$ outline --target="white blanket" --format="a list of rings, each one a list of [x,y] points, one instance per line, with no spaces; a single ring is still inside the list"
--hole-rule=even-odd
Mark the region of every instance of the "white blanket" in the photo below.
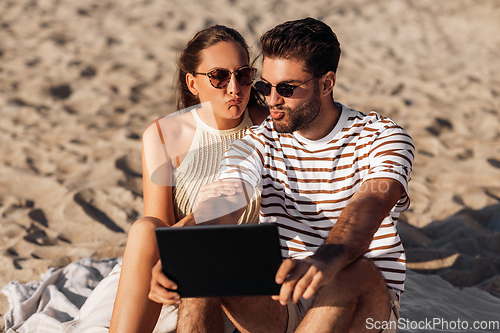
[[[64,268],[57,270],[49,269],[46,273],[42,274],[40,282],[33,281],[26,284],[11,282],[1,290],[9,298],[10,308],[4,317],[7,333],[87,333],[108,332],[109,325],[119,279],[121,267],[121,258],[105,260],[100,262],[88,258],[70,264]],[[155,332],[174,332],[177,318],[177,308],[172,306],[165,306],[162,310]]]
[[[1,290],[9,299],[11,309],[4,315],[7,333],[70,333],[83,332],[87,333],[108,332],[110,320],[121,268],[121,258],[98,262],[91,259],[84,259],[57,270],[50,270],[43,274],[41,281],[22,284],[11,282]],[[500,321],[500,299],[476,287],[460,289],[453,286],[438,276],[432,275],[420,275],[408,269],[406,283],[406,292],[402,295],[401,310],[401,323],[409,326],[400,328],[400,332],[427,332],[431,321],[448,321],[448,325],[456,325],[457,321],[469,323],[468,330],[455,329],[454,332],[499,332],[495,329],[473,330],[472,326],[475,321]],[[177,308],[172,306],[164,306],[154,332],[174,332],[177,318]],[[232,332],[234,327],[226,326],[226,332]],[[438,331],[444,327],[434,326]]]

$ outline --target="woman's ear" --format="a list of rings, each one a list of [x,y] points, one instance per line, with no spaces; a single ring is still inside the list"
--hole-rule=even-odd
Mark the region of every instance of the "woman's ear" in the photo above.
[[[196,81],[195,76],[191,73],[187,73],[186,76],[186,83],[188,88],[193,95],[198,96],[199,93],[198,93]]]
[[[321,94],[324,95],[329,95],[332,93],[336,80],[336,75],[334,72],[330,71],[326,73],[321,87]]]

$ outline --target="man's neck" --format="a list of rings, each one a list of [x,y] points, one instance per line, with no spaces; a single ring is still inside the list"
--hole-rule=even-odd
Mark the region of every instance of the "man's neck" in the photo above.
[[[335,103],[333,99],[332,99],[322,105],[321,110],[315,120],[305,127],[296,132],[308,140],[318,140],[326,136],[334,129],[340,118],[341,110],[342,106],[338,103]]]

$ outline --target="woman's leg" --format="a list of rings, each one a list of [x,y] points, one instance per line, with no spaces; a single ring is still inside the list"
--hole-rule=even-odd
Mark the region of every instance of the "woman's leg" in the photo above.
[[[128,332],[152,332],[157,322],[162,306],[162,305],[149,300],[148,295],[150,289],[151,273],[152,267],[156,264],[159,259],[159,255],[155,233],[155,228],[167,226],[168,225],[159,219],[152,217],[144,217],[135,222],[131,227],[128,234],[128,238],[123,259],[121,272],[116,299],[114,304],[109,333],[117,332],[121,333]]]

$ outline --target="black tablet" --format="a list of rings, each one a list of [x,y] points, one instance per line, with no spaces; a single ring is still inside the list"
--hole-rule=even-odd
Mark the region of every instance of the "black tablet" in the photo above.
[[[261,295],[278,295],[281,286],[275,283],[275,275],[282,261],[277,225],[273,222],[262,224],[224,225],[173,227],[156,228],[156,234],[163,270],[166,276],[178,285],[178,292],[181,297],[217,297]]]

